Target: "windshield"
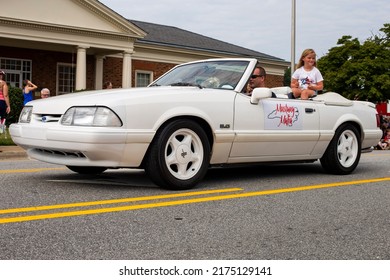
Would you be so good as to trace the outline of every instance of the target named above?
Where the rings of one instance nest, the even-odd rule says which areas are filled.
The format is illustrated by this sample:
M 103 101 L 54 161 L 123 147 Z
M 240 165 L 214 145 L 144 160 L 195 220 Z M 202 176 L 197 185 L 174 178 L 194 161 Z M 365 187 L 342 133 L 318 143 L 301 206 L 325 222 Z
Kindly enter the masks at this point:
M 248 67 L 249 61 L 233 61 L 225 60 L 223 61 L 206 61 L 183 65 L 177 67 L 152 83 L 150 86 L 195 86 L 203 88 L 207 88 L 234 89 L 240 80 L 247 67 Z

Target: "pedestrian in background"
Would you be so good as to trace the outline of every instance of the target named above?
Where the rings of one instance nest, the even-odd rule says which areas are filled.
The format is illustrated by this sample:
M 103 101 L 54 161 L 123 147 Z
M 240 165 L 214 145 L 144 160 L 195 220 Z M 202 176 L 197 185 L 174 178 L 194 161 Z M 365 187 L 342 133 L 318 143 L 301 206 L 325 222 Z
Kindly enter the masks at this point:
M 111 82 L 110 81 L 106 81 L 103 85 L 103 89 L 112 89 L 112 87 L 113 87 Z
M 37 90 L 37 86 L 31 82 L 32 81 L 26 79 L 24 82 L 23 94 L 24 98 L 24 103 L 22 104 L 26 105 L 28 102 L 33 100 L 33 92 L 36 88 Z
M 41 99 L 47 98 L 50 97 L 50 90 L 47 88 L 43 88 L 41 91 Z
M 0 70 L 0 133 L 4 133 L 5 125 L 6 115 L 10 113 L 11 109 L 10 107 L 10 103 L 8 93 L 8 86 L 6 82 L 5 81 L 5 77 L 6 75 L 4 71 Z

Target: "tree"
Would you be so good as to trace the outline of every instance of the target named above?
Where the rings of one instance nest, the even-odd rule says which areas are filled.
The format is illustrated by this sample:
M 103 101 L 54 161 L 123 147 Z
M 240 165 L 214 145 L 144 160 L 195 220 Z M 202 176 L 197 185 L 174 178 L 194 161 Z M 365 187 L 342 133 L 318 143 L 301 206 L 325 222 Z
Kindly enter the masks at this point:
M 380 30 L 383 34 L 374 35 L 362 43 L 356 38 L 349 36 L 344 36 L 338 40 L 336 47 L 331 48 L 326 56 L 321 57 L 318 61 L 318 66 L 324 78 L 324 90 L 337 92 L 350 99 L 357 98 L 363 100 L 368 100 L 373 102 L 380 101 L 384 101 L 390 99 L 390 24 L 386 23 Z
M 284 73 L 284 78 L 283 82 L 284 86 L 288 86 L 289 87 L 291 83 L 291 67 L 290 67 L 286 69 Z

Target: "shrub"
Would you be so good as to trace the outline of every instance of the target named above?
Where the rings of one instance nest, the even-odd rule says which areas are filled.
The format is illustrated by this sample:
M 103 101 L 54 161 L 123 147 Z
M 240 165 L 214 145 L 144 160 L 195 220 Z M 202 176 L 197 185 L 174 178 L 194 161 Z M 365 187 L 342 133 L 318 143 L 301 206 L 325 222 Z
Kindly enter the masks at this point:
M 10 114 L 7 117 L 6 123 L 8 127 L 10 124 L 18 122 L 18 119 L 21 111 L 23 107 L 23 98 L 22 89 L 21 89 L 17 87 L 9 87 L 9 91 L 8 92 L 10 100 L 11 110 Z

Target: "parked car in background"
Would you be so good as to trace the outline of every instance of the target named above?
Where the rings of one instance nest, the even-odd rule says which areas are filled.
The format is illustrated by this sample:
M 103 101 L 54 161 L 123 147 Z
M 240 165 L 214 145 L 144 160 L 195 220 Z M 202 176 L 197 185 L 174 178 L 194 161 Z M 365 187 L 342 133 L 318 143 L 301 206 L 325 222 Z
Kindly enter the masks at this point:
M 313 162 L 319 159 L 325 171 L 335 174 L 348 174 L 355 170 L 362 151 L 376 145 L 382 134 L 375 105 L 369 102 L 348 100 L 336 93 L 331 92 L 322 94 L 309 100 L 287 99 L 290 88 L 257 88 L 250 97 L 243 93 L 256 64 L 256 59 L 245 58 L 241 59 L 214 59 L 194 62 L 178 65 L 145 88 L 115 89 L 74 93 L 30 102 L 22 110 L 18 123 L 11 125 L 10 130 L 14 142 L 26 150 L 30 158 L 66 166 L 76 173 L 100 173 L 112 168 L 143 168 L 154 183 L 164 188 L 178 190 L 193 188 L 201 181 L 210 167 L 267 162 Z

